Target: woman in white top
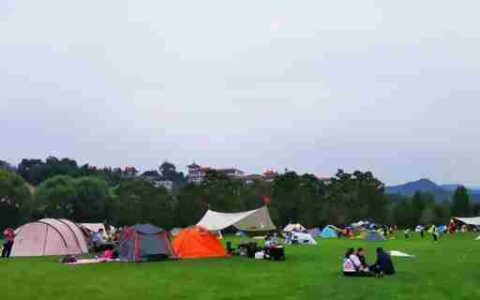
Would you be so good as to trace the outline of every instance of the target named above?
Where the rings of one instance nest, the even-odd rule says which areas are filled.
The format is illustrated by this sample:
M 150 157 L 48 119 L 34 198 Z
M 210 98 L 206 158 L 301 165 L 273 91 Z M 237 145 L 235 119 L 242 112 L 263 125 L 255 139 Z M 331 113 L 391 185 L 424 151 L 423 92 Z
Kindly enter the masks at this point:
M 347 250 L 343 263 L 343 274 L 346 276 L 352 277 L 356 277 L 369 276 L 370 274 L 369 272 L 365 272 L 363 269 L 362 264 L 360 260 L 356 254 L 353 248 L 351 248 Z

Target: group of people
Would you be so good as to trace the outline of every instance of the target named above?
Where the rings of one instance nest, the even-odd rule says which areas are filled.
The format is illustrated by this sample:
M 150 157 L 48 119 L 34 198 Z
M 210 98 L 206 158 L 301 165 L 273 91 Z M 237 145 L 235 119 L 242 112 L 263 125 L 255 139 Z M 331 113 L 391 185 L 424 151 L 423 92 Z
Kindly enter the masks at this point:
M 439 236 L 440 234 L 438 229 L 435 225 L 431 225 L 429 228 L 429 231 L 432 235 L 434 242 L 438 242 Z M 420 234 L 421 238 L 424 238 L 425 236 L 426 228 L 423 226 L 419 225 L 416 229 Z M 411 232 L 409 228 L 408 228 L 404 230 L 404 235 L 405 239 L 409 239 L 411 236 Z
M 343 262 L 343 275 L 350 277 L 381 277 L 385 275 L 395 275 L 395 270 L 392 259 L 389 254 L 380 247 L 376 249 L 376 261 L 373 265 L 369 265 L 367 262 L 365 249 L 359 247 L 356 252 L 353 248 L 349 248 L 346 253 Z

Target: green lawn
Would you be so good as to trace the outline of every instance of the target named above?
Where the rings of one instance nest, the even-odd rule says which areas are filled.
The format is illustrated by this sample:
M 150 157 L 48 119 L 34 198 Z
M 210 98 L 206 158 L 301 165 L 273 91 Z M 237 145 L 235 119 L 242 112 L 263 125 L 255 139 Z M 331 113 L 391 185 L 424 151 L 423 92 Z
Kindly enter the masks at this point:
M 152 299 L 344 299 L 357 299 L 480 299 L 480 241 L 474 241 L 475 234 L 465 234 L 441 239 L 436 245 L 429 238 L 405 240 L 401 236 L 396 240 L 373 243 L 344 240 L 319 240 L 318 246 L 291 246 L 286 249 L 287 258 L 286 262 L 272 262 L 238 257 L 227 259 L 197 260 L 134 264 L 118 263 L 78 266 L 74 267 L 61 265 L 56 257 L 0 260 L 0 299 L 43 299 L 47 300 L 60 299 L 129 299 L 133 300 Z M 347 247 L 366 247 L 369 252 L 369 260 L 373 259 L 374 250 L 378 245 L 416 255 L 416 258 L 394 258 L 398 274 L 388 278 L 345 278 L 340 275 L 341 257 Z

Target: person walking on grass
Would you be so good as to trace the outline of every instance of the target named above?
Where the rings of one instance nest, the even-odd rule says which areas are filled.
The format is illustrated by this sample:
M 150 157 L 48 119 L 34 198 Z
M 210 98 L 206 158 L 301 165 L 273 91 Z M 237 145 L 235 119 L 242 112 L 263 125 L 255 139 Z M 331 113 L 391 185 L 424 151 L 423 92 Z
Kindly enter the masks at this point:
M 1 255 L 2 258 L 9 258 L 11 253 L 12 248 L 14 243 L 15 235 L 14 230 L 10 228 L 6 228 L 3 233 L 5 242 L 4 243 Z
M 437 227 L 434 225 L 432 225 L 432 229 L 431 230 L 433 239 L 436 244 L 438 242 L 438 238 L 439 236 Z

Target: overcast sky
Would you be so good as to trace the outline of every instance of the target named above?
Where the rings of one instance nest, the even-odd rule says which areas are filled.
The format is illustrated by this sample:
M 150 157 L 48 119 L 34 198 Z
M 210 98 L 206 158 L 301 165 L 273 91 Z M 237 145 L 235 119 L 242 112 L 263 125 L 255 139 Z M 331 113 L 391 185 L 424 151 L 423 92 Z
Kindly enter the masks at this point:
M 327 176 L 334 174 L 338 168 L 368 170 L 390 185 L 426 176 L 441 183 L 480 184 L 480 5 L 479 1 L 219 1 L 123 1 L 30 1 L 0 0 L 0 158 L 14 163 L 25 157 L 71 157 L 82 163 L 117 166 L 134 165 L 143 170 L 156 166 L 166 158 L 182 168 L 192 161 L 215 167 L 237 167 L 248 172 L 260 172 L 270 168 L 281 170 L 285 168 Z

